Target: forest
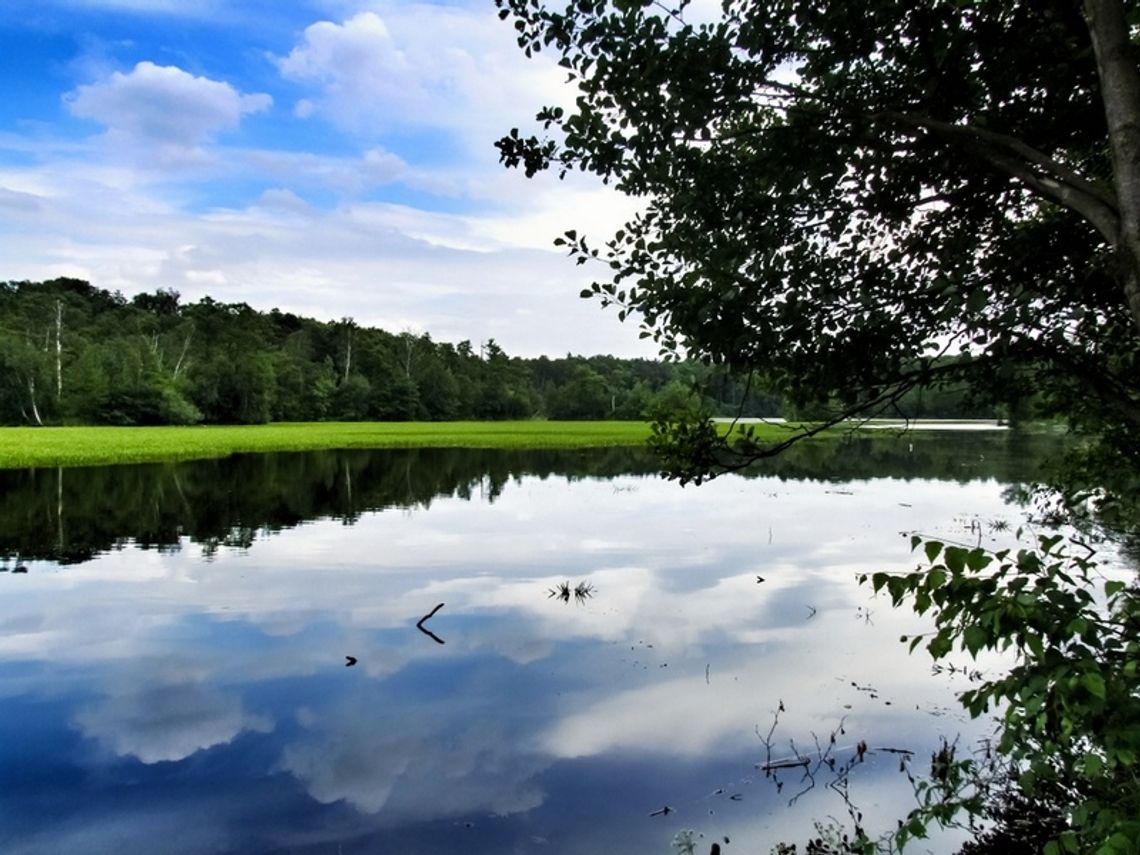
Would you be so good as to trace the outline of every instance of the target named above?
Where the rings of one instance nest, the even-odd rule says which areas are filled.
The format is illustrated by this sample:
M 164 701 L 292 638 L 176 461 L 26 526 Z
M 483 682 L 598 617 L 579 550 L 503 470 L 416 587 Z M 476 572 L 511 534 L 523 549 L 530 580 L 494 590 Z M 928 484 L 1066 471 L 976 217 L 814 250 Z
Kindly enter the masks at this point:
M 0 282 L 0 425 L 104 424 L 109 425 L 203 424 L 254 424 L 271 422 L 550 419 L 641 419 L 686 409 L 724 416 L 826 418 L 827 404 L 808 408 L 751 386 L 723 369 L 692 360 L 622 359 L 607 355 L 523 358 L 509 356 L 495 341 L 435 342 L 429 333 L 393 332 L 359 325 L 350 318 L 326 322 L 277 310 L 259 311 L 244 303 L 223 303 L 207 297 L 185 304 L 177 292 L 162 288 L 128 298 L 78 279 L 59 278 L 45 282 Z M 991 418 L 1010 415 L 1005 409 L 970 400 L 962 386 L 916 389 L 888 415 L 916 418 Z

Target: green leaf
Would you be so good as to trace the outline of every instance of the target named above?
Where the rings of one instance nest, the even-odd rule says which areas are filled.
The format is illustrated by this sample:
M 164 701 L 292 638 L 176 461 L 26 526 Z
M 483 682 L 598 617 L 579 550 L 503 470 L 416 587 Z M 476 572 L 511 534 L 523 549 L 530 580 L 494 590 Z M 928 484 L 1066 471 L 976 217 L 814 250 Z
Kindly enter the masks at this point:
M 1104 586 L 1104 590 L 1106 597 L 1111 598 L 1119 594 L 1126 588 L 1126 584 L 1121 581 L 1116 580 L 1112 581 L 1107 581 Z
M 979 625 L 971 625 L 966 627 L 963 635 L 963 639 L 966 647 L 975 659 L 977 654 L 987 643 L 989 639 L 989 633 Z
M 1098 672 L 1088 672 L 1082 675 L 1081 680 L 1082 685 L 1093 695 L 1103 701 L 1106 697 L 1106 686 L 1103 676 Z
M 1025 642 L 1036 659 L 1041 659 L 1044 657 L 1044 646 L 1041 636 L 1035 633 L 1029 633 L 1026 637 Z
M 977 572 L 985 568 L 992 562 L 992 558 L 988 555 L 981 548 L 977 548 L 970 551 L 966 557 L 966 565 L 972 571 Z
M 952 642 L 949 630 L 942 628 L 927 645 L 928 650 L 934 659 L 940 659 L 949 653 L 952 649 Z
M 1134 838 L 1131 838 L 1123 832 L 1117 832 L 1110 837 L 1106 845 L 1110 847 L 1114 853 L 1119 853 L 1119 855 L 1125 855 L 1125 853 L 1135 853 L 1136 851 Z
M 1090 753 L 1085 755 L 1084 760 L 1084 768 L 1085 774 L 1089 777 L 1099 777 L 1103 771 L 1104 767 L 1103 760 L 1096 754 Z
M 929 562 L 934 562 L 937 557 L 943 549 L 943 543 L 936 541 L 928 541 L 925 545 L 924 550 Z
M 945 551 L 944 560 L 946 565 L 953 574 L 960 574 L 966 566 L 967 550 L 961 547 L 950 546 Z

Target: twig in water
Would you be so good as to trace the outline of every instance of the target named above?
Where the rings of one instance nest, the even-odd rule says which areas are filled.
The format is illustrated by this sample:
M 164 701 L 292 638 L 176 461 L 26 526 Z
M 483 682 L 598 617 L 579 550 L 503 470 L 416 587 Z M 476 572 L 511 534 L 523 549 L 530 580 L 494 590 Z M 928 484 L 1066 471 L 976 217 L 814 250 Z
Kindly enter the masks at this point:
M 768 772 L 786 769 L 798 768 L 802 767 L 805 768 L 809 766 L 810 761 L 807 757 L 779 761 L 767 762 L 756 767 L 762 771 Z
M 445 644 L 444 640 L 439 637 L 430 630 L 425 627 L 424 623 L 438 612 L 445 604 L 440 603 L 418 621 L 416 625 L 419 630 L 440 644 Z

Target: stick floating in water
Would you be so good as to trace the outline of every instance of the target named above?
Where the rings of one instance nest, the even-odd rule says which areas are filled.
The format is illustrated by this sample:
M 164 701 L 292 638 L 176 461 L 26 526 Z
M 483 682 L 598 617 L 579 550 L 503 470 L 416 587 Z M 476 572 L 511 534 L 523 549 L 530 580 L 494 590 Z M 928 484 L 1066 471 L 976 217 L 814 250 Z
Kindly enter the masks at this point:
M 444 640 L 440 638 L 430 630 L 425 627 L 424 623 L 438 612 L 445 604 L 441 603 L 433 608 L 429 613 L 425 615 L 418 621 L 416 625 L 419 630 L 440 644 L 445 644 Z

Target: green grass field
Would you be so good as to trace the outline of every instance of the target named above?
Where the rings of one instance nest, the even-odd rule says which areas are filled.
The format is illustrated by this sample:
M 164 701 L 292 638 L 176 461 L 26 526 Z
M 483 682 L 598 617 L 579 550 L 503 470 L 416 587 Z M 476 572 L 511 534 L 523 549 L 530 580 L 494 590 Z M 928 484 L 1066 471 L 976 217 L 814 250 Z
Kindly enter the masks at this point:
M 247 426 L 137 427 L 86 427 L 0 428 L 0 468 L 68 466 L 166 461 L 220 457 L 239 452 L 270 452 L 362 448 L 422 447 L 515 448 L 575 448 L 642 444 L 651 433 L 647 422 L 581 422 L 515 421 L 511 422 L 293 423 Z
M 650 435 L 649 422 L 589 421 L 535 421 L 491 422 L 433 422 L 373 423 L 355 422 L 286 423 L 250 426 L 134 427 L 0 427 L 0 469 L 172 461 L 218 457 L 240 452 L 271 452 L 363 448 L 450 447 L 537 449 L 642 445 Z M 787 428 L 761 425 L 758 433 L 781 439 L 787 436 Z

